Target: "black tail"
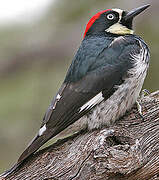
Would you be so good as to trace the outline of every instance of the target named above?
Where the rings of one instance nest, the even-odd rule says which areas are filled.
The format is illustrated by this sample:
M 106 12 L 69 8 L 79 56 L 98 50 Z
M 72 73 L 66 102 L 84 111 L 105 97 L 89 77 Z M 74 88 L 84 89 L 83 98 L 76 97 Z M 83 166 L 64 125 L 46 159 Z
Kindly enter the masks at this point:
M 4 173 L 0 175 L 0 177 L 6 177 L 17 170 L 23 162 L 27 159 L 36 151 L 46 142 L 52 137 L 50 136 L 43 135 L 41 136 L 37 135 L 29 144 L 28 146 L 21 155 L 18 160 L 16 164 L 8 170 L 4 172 Z
M 4 173 L 0 174 L 0 180 L 2 176 L 3 179 L 4 178 L 11 174 L 12 172 L 16 172 L 14 171 L 18 169 L 18 168 L 21 164 L 22 163 L 17 163 L 10 168 L 10 169 L 5 171 Z
M 24 151 L 20 156 L 17 163 L 21 163 L 22 162 L 28 158 L 36 151 L 46 142 L 52 137 L 47 135 L 41 135 L 43 136 L 36 135 L 38 136 L 35 136 L 33 140 L 32 140 Z

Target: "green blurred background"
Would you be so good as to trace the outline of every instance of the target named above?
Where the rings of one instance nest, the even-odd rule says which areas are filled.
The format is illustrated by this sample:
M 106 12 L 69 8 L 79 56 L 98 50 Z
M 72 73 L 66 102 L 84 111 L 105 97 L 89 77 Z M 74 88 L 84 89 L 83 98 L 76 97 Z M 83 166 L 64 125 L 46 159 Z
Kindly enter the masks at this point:
M 44 114 L 52 98 L 55 94 L 63 80 L 69 65 L 81 41 L 86 24 L 91 16 L 101 10 L 115 7 L 128 10 L 145 4 L 150 3 L 151 7 L 147 10 L 135 20 L 136 33 L 142 37 L 149 45 L 151 52 L 151 63 L 148 75 L 143 86 L 152 92 L 159 89 L 159 62 L 158 58 L 159 54 L 159 28 L 158 17 L 159 1 L 153 0 L 86 0 L 55 0 L 51 0 L 48 6 L 42 14 L 34 20 L 26 14 L 22 17 L 22 22 L 14 22 L 7 24 L 0 25 L 0 99 L 0 172 L 1 172 L 10 167 L 17 159 L 20 154 L 39 129 L 40 124 Z

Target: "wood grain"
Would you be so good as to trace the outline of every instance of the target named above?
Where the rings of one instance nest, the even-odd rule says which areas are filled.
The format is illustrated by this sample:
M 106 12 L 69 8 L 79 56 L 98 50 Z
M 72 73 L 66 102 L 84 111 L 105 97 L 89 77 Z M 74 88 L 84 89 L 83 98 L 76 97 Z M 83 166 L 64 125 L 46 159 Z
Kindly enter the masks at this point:
M 143 118 L 139 115 L 136 105 L 112 126 L 90 132 L 86 131 L 82 131 L 64 139 L 59 140 L 53 145 L 38 152 L 20 167 L 17 171 L 13 173 L 5 179 L 10 180 L 47 180 L 51 179 L 56 180 L 83 180 L 87 179 L 96 180 L 138 180 L 159 179 L 159 107 L 159 91 L 151 94 L 140 99 L 140 102 L 142 106 Z M 80 122 L 77 122 L 75 126 L 77 127 Z M 71 132 L 72 127 L 68 129 Z

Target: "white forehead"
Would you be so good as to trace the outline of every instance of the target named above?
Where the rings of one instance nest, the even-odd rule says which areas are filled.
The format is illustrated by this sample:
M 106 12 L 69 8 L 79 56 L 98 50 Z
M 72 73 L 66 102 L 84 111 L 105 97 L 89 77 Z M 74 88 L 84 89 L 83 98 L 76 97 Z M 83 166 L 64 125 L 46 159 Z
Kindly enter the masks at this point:
M 112 10 L 117 12 L 118 14 L 119 12 L 119 19 L 121 19 L 123 11 L 123 10 L 117 8 L 113 8 Z

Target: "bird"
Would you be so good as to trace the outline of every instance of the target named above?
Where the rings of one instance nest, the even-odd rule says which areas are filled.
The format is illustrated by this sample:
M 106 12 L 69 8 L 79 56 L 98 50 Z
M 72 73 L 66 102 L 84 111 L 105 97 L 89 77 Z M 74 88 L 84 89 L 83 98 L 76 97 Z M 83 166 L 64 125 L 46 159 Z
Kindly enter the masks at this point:
M 87 124 L 88 130 L 96 129 L 111 125 L 122 116 L 124 115 L 126 111 L 132 108 L 136 101 L 142 88 L 147 72 L 149 66 L 150 52 L 148 47 L 142 38 L 134 34 L 133 25 L 133 21 L 136 16 L 148 8 L 151 5 L 147 4 L 129 11 L 122 10 L 117 8 L 104 10 L 99 12 L 92 17 L 87 24 L 81 44 L 74 57 L 63 82 L 59 90 L 51 102 L 45 114 L 39 130 L 35 137 L 30 143 L 21 155 L 13 169 L 15 169 L 23 162 L 36 152 L 42 145 L 72 124 L 84 116 L 88 114 L 87 122 L 84 122 Z M 105 107 L 99 109 L 99 105 Z

